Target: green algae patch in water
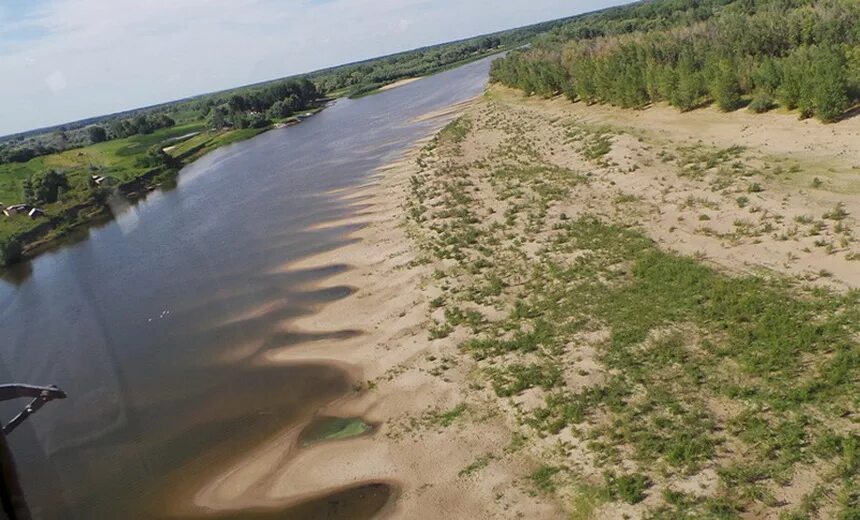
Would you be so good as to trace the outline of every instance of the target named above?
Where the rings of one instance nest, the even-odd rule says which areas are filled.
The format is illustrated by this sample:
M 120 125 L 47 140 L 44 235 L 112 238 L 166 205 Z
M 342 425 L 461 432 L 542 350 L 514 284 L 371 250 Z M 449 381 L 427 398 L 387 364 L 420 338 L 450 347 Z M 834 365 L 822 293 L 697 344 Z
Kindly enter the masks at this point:
M 299 446 L 303 447 L 322 442 L 346 439 L 360 436 L 369 433 L 374 427 L 360 419 L 354 418 L 324 417 L 318 417 L 313 420 L 300 434 L 298 442 Z

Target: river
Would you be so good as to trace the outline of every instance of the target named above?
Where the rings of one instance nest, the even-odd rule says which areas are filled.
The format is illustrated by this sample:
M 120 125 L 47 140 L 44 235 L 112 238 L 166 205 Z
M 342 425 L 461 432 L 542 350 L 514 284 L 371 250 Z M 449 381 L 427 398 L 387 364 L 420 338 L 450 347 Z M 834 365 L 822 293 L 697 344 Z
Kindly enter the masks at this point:
M 210 153 L 181 171 L 176 188 L 157 192 L 120 212 L 113 222 L 90 231 L 86 239 L 32 260 L 22 281 L 0 281 L 0 380 L 61 386 L 69 399 L 50 403 L 8 437 L 34 516 L 42 519 L 149 518 L 165 516 L 166 483 L 198 479 L 297 420 L 350 391 L 354 382 L 337 368 L 324 365 L 267 366 L 253 361 L 265 351 L 319 338 L 279 332 L 275 325 L 351 293 L 351 288 L 306 289 L 347 266 L 278 272 L 278 267 L 345 244 L 349 226 L 310 228 L 361 212 L 361 203 L 348 205 L 329 193 L 362 184 L 375 169 L 401 156 L 409 146 L 445 121 L 418 117 L 478 95 L 486 85 L 490 58 L 365 98 L 339 101 L 297 126 L 275 130 Z M 344 498 L 343 518 L 371 517 L 388 496 L 385 489 L 370 489 Z M 282 518 L 311 518 L 321 514 L 313 503 Z M 26 402 L 2 406 L 4 421 Z M 331 331 L 334 336 L 361 331 Z

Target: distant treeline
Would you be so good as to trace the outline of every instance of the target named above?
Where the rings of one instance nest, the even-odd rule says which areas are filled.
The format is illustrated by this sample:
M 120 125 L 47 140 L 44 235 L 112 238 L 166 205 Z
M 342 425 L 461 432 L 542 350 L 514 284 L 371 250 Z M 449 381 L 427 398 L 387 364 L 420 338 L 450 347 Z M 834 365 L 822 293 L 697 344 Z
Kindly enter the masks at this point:
M 658 0 L 621 7 L 574 19 L 539 40 L 532 48 L 511 53 L 493 64 L 492 80 L 533 94 L 551 96 L 562 93 L 574 101 L 609 104 L 633 108 L 664 100 L 684 112 L 712 102 L 728 112 L 748 103 L 751 110 L 762 113 L 779 104 L 791 110 L 798 109 L 802 118 L 814 116 L 826 122 L 837 121 L 860 100 L 860 2 L 849 0 Z
M 195 107 L 206 120 L 208 128 L 216 130 L 226 127 L 239 128 L 261 128 L 270 124 L 272 120 L 288 117 L 297 112 L 311 107 L 322 95 L 315 84 L 306 78 L 296 80 L 285 80 L 264 86 L 226 95 L 211 95 L 194 102 Z
M 525 44 L 536 36 L 569 22 L 570 18 L 546 22 L 460 41 L 447 43 L 322 70 L 307 74 L 209 94 L 114 115 L 88 119 L 39 131 L 31 131 L 0 138 L 0 164 L 11 162 L 25 162 L 35 157 L 72 149 L 107 140 L 148 133 L 171 124 L 205 120 L 210 129 L 264 127 L 277 119 L 282 119 L 309 108 L 321 97 L 333 94 L 355 96 L 370 92 L 385 84 L 401 79 L 431 74 L 473 59 Z
M 105 123 L 72 129 L 60 128 L 48 133 L 36 134 L 31 136 L 0 143 L 0 164 L 26 162 L 36 157 L 64 151 L 112 139 L 124 138 L 129 136 L 150 134 L 156 130 L 173 126 L 175 122 L 171 117 L 164 113 L 149 113 L 127 118 L 118 118 L 106 121 Z
M 381 86 L 405 77 L 415 77 L 431 74 L 453 64 L 473 58 L 511 43 L 511 39 L 520 39 L 521 35 L 511 34 L 502 36 L 491 36 L 400 54 L 323 73 L 316 79 L 321 89 L 330 92 L 347 89 L 347 95 L 354 96 L 375 90 Z

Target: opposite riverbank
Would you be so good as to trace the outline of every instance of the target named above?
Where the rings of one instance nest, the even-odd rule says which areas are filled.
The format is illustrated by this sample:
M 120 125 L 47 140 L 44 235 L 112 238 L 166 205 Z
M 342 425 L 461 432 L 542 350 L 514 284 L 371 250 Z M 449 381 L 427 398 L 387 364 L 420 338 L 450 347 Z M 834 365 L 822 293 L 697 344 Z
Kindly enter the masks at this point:
M 69 177 L 88 177 L 80 182 L 89 187 L 84 191 L 67 193 L 59 202 L 42 207 L 44 215 L 32 219 L 25 214 L 6 216 L 0 215 L 0 272 L 5 264 L 11 265 L 32 259 L 40 254 L 60 246 L 87 231 L 90 227 L 111 221 L 118 213 L 156 189 L 170 189 L 175 187 L 177 177 L 182 168 L 217 149 L 255 137 L 267 131 L 297 124 L 324 109 L 331 99 L 326 98 L 302 112 L 302 117 L 295 116 L 258 128 L 206 131 L 202 122 L 186 124 L 154 132 L 153 134 L 109 141 L 36 158 L 27 163 L 3 165 L 5 176 L 20 179 L 47 168 L 61 171 Z M 9 186 L 18 187 L 15 183 L 7 179 L 4 191 L 7 200 L 19 196 L 9 190 Z

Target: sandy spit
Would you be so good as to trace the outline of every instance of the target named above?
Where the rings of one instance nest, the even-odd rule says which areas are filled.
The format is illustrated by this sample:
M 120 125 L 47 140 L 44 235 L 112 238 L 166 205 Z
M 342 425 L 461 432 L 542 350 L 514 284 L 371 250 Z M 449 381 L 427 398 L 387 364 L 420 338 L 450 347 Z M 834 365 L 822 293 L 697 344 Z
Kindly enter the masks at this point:
M 424 77 L 415 77 L 413 78 L 408 78 L 397 81 L 381 87 L 380 86 L 379 91 L 384 91 L 393 89 L 410 84 L 423 78 Z

